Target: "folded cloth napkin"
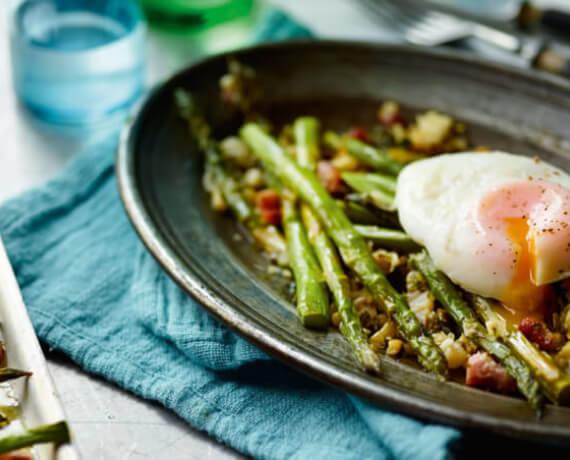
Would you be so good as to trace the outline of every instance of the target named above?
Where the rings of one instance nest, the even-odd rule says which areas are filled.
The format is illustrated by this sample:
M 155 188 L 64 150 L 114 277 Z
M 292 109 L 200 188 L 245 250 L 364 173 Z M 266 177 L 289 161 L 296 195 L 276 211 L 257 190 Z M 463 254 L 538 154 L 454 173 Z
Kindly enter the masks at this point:
M 39 189 L 30 191 L 4 204 L 0 209 L 0 231 L 13 265 L 38 336 L 49 345 L 64 352 L 87 371 L 104 377 L 144 398 L 158 401 L 178 414 L 191 424 L 244 453 L 260 458 L 275 459 L 303 458 L 322 459 L 441 459 L 446 457 L 449 443 L 460 436 L 455 429 L 425 424 L 381 409 L 305 376 L 272 359 L 213 319 L 169 278 L 145 249 L 132 228 L 120 201 L 113 169 L 117 134 L 76 156 L 60 176 Z M 306 36 L 310 33 L 279 13 L 274 13 L 261 32 L 260 38 Z

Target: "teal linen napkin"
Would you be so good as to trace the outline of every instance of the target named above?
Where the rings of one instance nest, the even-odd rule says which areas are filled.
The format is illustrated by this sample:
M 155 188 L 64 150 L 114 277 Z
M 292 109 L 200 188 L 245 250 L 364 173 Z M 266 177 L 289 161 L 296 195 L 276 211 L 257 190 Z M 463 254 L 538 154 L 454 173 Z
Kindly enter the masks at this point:
M 145 249 L 132 228 L 120 201 L 113 168 L 117 134 L 78 155 L 59 177 L 40 188 L 26 193 L 4 204 L 0 209 L 0 231 L 13 265 L 38 336 L 49 345 L 64 352 L 87 371 L 104 377 L 144 398 L 157 401 L 173 410 L 191 424 L 244 453 L 265 459 L 442 459 L 447 456 L 449 443 L 460 436 L 455 429 L 426 424 L 386 411 L 304 376 L 272 359 L 213 319 L 169 278 Z M 310 36 L 309 32 L 279 13 L 273 13 L 260 33 L 259 39 Z

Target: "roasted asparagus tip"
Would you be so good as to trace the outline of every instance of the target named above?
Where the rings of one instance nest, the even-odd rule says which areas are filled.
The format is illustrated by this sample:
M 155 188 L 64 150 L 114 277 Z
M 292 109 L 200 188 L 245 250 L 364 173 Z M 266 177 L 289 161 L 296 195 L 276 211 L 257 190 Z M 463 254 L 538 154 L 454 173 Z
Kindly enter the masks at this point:
M 54 424 L 46 425 L 27 430 L 19 434 L 10 435 L 0 439 L 0 453 L 10 452 L 14 450 L 35 445 L 33 444 L 52 442 L 59 444 L 70 442 L 70 434 L 68 426 L 65 420 Z
M 355 354 L 360 362 L 367 371 L 376 374 L 380 374 L 381 370 L 380 364 L 380 360 L 378 354 L 371 349 L 368 345 L 364 344 L 357 346 Z
M 32 372 L 9 368 L 1 368 L 0 371 L 0 382 L 4 382 L 10 380 L 22 377 L 28 377 L 32 375 Z
M 363 237 L 377 243 L 381 246 L 389 249 L 393 249 L 411 252 L 419 250 L 420 246 L 416 243 L 405 233 L 401 231 L 369 225 L 354 225 L 355 230 Z

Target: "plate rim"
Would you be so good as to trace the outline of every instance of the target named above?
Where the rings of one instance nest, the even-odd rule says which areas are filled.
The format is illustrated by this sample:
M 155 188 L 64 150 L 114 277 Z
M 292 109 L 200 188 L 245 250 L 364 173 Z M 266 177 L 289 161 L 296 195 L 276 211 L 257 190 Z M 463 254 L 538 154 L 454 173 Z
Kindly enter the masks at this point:
M 447 406 L 385 386 L 381 381 L 365 379 L 345 369 L 340 368 L 315 355 L 309 355 L 293 343 L 287 343 L 276 337 L 270 332 L 250 323 L 249 319 L 221 299 L 195 276 L 191 275 L 192 267 L 186 268 L 146 210 L 144 201 L 138 190 L 135 167 L 135 154 L 129 147 L 131 136 L 143 111 L 153 100 L 155 94 L 185 73 L 230 55 L 245 55 L 253 51 L 301 47 L 344 47 L 367 48 L 377 52 L 404 53 L 449 60 L 462 64 L 474 66 L 524 79 L 540 85 L 549 85 L 570 95 L 570 81 L 558 76 L 510 66 L 451 50 L 429 49 L 415 46 L 386 44 L 351 40 L 311 40 L 304 39 L 261 44 L 217 54 L 198 60 L 183 68 L 150 91 L 133 109 L 121 131 L 117 148 L 115 171 L 121 200 L 131 223 L 145 246 L 159 264 L 177 284 L 211 314 L 244 338 L 279 360 L 313 377 L 394 411 L 455 427 L 490 430 L 494 432 L 513 437 L 530 437 L 543 440 L 570 441 L 570 428 L 547 426 L 484 414 L 473 413 Z

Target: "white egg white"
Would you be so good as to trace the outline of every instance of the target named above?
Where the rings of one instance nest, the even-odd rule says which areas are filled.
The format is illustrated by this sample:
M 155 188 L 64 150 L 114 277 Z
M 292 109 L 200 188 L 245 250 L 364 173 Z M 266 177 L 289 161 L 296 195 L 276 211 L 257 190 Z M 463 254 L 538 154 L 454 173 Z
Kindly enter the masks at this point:
M 517 180 L 531 177 L 546 180 L 570 189 L 570 177 L 563 171 L 543 161 L 536 161 L 532 158 L 497 151 L 485 153 L 470 152 L 441 155 L 410 164 L 400 173 L 397 183 L 396 202 L 402 227 L 415 241 L 426 247 L 438 268 L 467 290 L 494 298 L 509 284 L 512 273 L 499 272 L 492 266 L 485 266 L 474 250 L 474 238 L 472 229 L 467 228 L 468 215 L 477 205 L 485 194 L 496 187 Z

